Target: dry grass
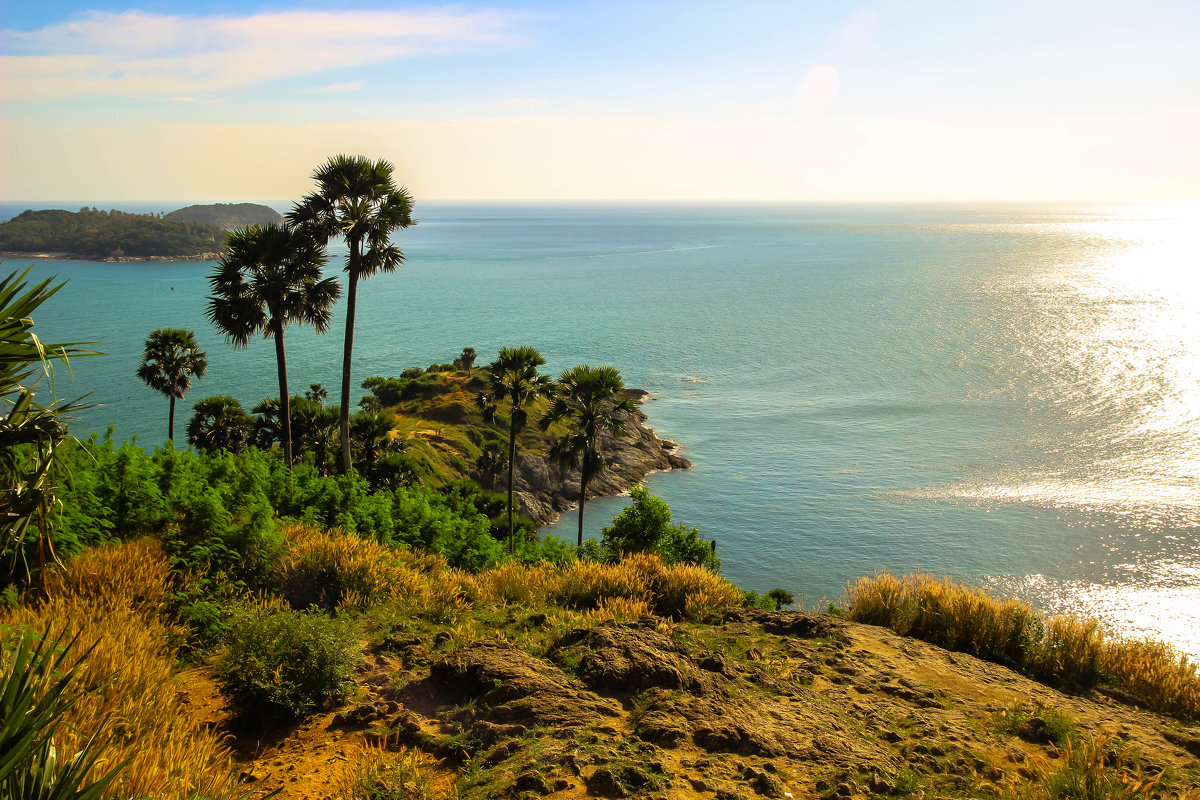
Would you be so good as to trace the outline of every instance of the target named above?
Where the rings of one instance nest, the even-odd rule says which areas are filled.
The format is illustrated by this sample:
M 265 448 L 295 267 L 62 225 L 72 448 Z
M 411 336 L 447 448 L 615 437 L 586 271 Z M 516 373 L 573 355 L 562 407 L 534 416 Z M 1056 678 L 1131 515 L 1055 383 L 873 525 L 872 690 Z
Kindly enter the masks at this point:
M 583 612 L 587 620 L 632 619 L 652 612 L 677 618 L 700 619 L 718 610 L 741 604 L 741 593 L 734 585 L 704 568 L 686 565 L 666 566 L 657 555 L 633 554 L 614 564 L 580 561 L 558 565 L 544 563 L 532 566 L 510 562 L 477 575 L 461 577 L 463 594 L 473 602 L 489 604 L 556 605 Z
M 70 711 L 54 742 L 61 753 L 76 753 L 87 739 L 99 730 L 105 746 L 96 773 L 129 756 L 132 760 L 104 795 L 109 798 L 152 797 L 162 800 L 181 800 L 227 784 L 232 762 L 220 736 L 204 727 L 179 701 L 184 688 L 175 670 L 177 662 L 173 643 L 182 641 L 184 633 L 154 616 L 164 601 L 168 587 L 166 560 L 156 543 L 141 542 L 97 549 L 81 555 L 52 578 L 50 599 L 0 611 L 0 645 L 22 630 L 78 637 L 76 653 L 94 647 L 77 674 L 71 689 L 83 695 Z
M 1037 771 L 1037 780 L 1024 795 L 1032 800 L 1058 800 L 1065 797 L 1074 800 L 1151 800 L 1168 797 L 1177 800 L 1197 800 L 1200 796 L 1194 789 L 1186 789 L 1181 792 L 1165 792 L 1161 785 L 1165 773 L 1146 774 L 1130 749 L 1117 750 L 1115 741 L 1110 737 L 1102 735 L 1077 744 L 1068 739 L 1062 751 L 1062 757 Z
M 1103 670 L 1134 695 L 1146 702 L 1150 708 L 1194 720 L 1200 720 L 1200 678 L 1196 664 L 1191 662 L 1187 656 L 1178 654 L 1168 645 L 1155 641 L 1114 640 L 1104 648 L 1101 659 Z
M 906 635 L 1010 665 L 1044 681 L 1085 688 L 1107 679 L 1146 703 L 1151 709 L 1191 720 L 1200 719 L 1200 678 L 1196 665 L 1164 643 L 1135 641 L 1108 636 L 1097 621 L 1069 617 L 1044 618 L 1020 600 L 992 597 L 983 591 L 919 573 L 897 577 L 885 572 L 861 579 L 846 588 L 847 616 L 856 621 L 884 626 Z
M 335 796 L 344 800 L 419 800 L 455 797 L 455 793 L 440 785 L 426 758 L 418 751 L 400 747 L 392 751 L 383 744 L 364 748 L 357 754 L 353 765 L 343 773 Z
M 1022 665 L 1027 662 L 1030 648 L 1037 645 L 1042 637 L 1042 618 L 1026 604 L 1011 598 L 995 598 L 980 589 L 962 586 L 946 578 L 938 579 L 924 573 L 914 573 L 898 578 L 888 573 L 878 573 L 872 578 L 861 578 L 846 591 L 850 617 L 857 621 L 889 627 L 899 633 L 1010 665 Z
M 402 562 L 397 551 L 380 543 L 343 532 L 320 533 L 310 529 L 294 528 L 287 532 L 290 546 L 277 568 L 276 579 L 281 592 L 294 608 L 301 609 L 314 605 L 327 609 L 342 607 L 363 607 L 379 596 L 408 597 L 421 592 L 428 582 L 423 574 Z

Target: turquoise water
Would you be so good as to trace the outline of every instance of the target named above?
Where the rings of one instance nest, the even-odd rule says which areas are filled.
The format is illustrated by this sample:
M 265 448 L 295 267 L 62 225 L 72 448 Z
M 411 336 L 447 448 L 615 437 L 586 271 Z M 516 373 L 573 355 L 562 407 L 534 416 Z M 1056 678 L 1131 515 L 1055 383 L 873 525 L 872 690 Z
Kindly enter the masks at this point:
M 840 597 L 847 580 L 882 569 L 946 574 L 1026 596 L 1048 610 L 1090 613 L 1129 633 L 1149 633 L 1200 654 L 1200 425 L 1200 310 L 1188 219 L 1164 209 L 818 207 L 656 208 L 550 208 L 419 206 L 421 225 L 397 237 L 409 260 L 401 271 L 362 284 L 354 380 L 451 359 L 470 345 L 487 361 L 501 345 L 537 346 L 554 373 L 577 363 L 610 363 L 658 398 L 645 407 L 660 434 L 681 441 L 695 469 L 650 477 L 651 491 L 669 502 L 677 518 L 717 540 L 727 576 L 746 588 L 785 587 L 811 604 Z M 208 263 L 106 264 L 40 261 L 34 271 L 71 281 L 36 319 L 43 339 L 102 339 L 108 357 L 76 361 L 73 384 L 60 373 L 59 394 L 90 392 L 105 405 L 82 420 L 81 430 L 116 424 L 117 435 L 150 445 L 165 439 L 167 403 L 133 377 L 146 334 L 157 326 L 191 327 L 210 354 L 210 372 L 180 409 L 208 394 L 231 393 L 249 405 L 274 392 L 273 349 L 261 340 L 242 352 L 230 349 L 204 319 Z M 291 328 L 288 342 L 292 387 L 339 384 L 341 336 Z M 597 531 L 623 504 L 616 499 L 588 503 L 588 527 Z

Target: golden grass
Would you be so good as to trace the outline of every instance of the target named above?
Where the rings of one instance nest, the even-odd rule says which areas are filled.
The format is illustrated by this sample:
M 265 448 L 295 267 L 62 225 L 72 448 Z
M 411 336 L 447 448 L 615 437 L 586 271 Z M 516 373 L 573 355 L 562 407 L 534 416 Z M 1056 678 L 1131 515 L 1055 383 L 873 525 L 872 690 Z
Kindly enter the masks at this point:
M 364 748 L 357 753 L 352 766 L 348 767 L 341 776 L 335 796 L 344 800 L 378 800 L 382 798 L 407 798 L 414 800 L 455 797 L 457 793 L 442 784 L 428 760 L 420 751 L 400 747 L 394 750 L 386 748 L 386 743 Z
M 1178 654 L 1168 645 L 1155 641 L 1114 640 L 1104 648 L 1101 658 L 1102 669 L 1130 692 L 1146 702 L 1152 709 L 1175 714 L 1194 720 L 1200 719 L 1200 678 L 1196 664 L 1190 661 L 1187 656 Z
M 75 653 L 95 646 L 80 667 L 71 690 L 81 695 L 53 739 L 60 753 L 75 753 L 95 733 L 102 730 L 103 752 L 95 774 L 132 755 L 132 760 L 104 795 L 109 798 L 152 797 L 162 800 L 179 800 L 227 783 L 231 768 L 230 755 L 218 734 L 205 728 L 180 702 L 184 688 L 177 673 L 174 643 L 183 640 L 183 631 L 164 623 L 153 614 L 163 604 L 169 585 L 165 558 L 156 543 L 140 542 L 88 551 L 57 572 L 50 582 L 51 597 L 39 603 L 30 602 L 0 611 L 0 646 L 23 629 L 41 634 L 79 636 Z
M 276 579 L 281 592 L 295 608 L 302 609 L 314 604 L 327 609 L 351 606 L 363 607 L 380 596 L 407 597 L 420 593 L 427 585 L 427 579 L 415 569 L 403 563 L 395 550 L 382 544 L 343 532 L 320 533 L 310 529 L 293 528 L 287 532 L 290 545 L 276 569 Z
M 588 561 L 554 564 L 542 563 L 531 566 L 510 562 L 476 575 L 462 577 L 462 593 L 473 602 L 490 604 L 557 605 L 583 612 L 587 620 L 632 619 L 650 613 L 682 618 L 699 619 L 723 608 L 740 605 L 741 593 L 732 583 L 701 567 L 686 565 L 666 566 L 656 554 L 632 554 L 613 564 Z
M 963 586 L 945 578 L 939 579 L 923 573 L 909 574 L 899 578 L 883 571 L 870 578 L 860 578 L 846 589 L 850 617 L 858 621 L 890 627 L 897 632 L 1010 665 L 1021 665 L 1026 662 L 1029 648 L 1040 640 L 1042 620 L 1027 604 L 1012 598 L 995 598 L 980 589 Z
M 856 621 L 889 627 L 896 632 L 1013 666 L 1032 676 L 1053 683 L 1087 687 L 1108 679 L 1156 710 L 1188 719 L 1200 719 L 1200 677 L 1196 665 L 1167 645 L 1158 642 L 1129 640 L 1107 635 L 1098 621 L 1067 616 L 1046 618 L 1021 601 L 1010 598 L 994 598 L 983 591 L 920 573 L 897 577 L 883 571 L 846 587 L 847 616 Z

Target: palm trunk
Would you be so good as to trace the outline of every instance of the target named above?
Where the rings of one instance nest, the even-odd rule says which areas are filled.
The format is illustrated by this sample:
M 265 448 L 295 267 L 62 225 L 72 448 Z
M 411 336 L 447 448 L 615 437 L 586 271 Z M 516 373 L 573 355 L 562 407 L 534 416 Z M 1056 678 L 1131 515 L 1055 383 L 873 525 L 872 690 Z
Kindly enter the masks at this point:
M 513 512 L 513 490 L 515 459 L 516 433 L 515 414 L 513 419 L 510 423 L 508 479 L 507 493 L 508 507 L 509 549 L 511 553 L 515 552 L 514 521 Z
M 286 464 L 290 467 L 293 462 L 290 411 L 290 397 L 288 393 L 287 368 L 284 341 L 283 325 L 276 316 L 272 326 L 275 343 L 280 401 L 281 442 L 283 446 Z
M 347 311 L 344 344 L 342 381 L 341 385 L 339 433 L 341 452 L 341 470 L 343 474 L 348 473 L 352 467 L 349 426 L 350 408 L 351 372 L 356 301 L 356 291 L 358 278 L 359 242 L 353 239 L 350 243 L 349 274 L 347 297 Z
M 174 441 L 174 418 L 176 399 L 173 393 L 169 397 L 170 402 L 169 419 L 169 430 L 168 439 Z
M 582 547 L 584 526 L 583 528 L 584 514 L 584 508 L 586 496 L 586 488 L 588 477 L 586 470 L 586 464 L 581 470 L 581 478 L 578 525 L 577 548 Z

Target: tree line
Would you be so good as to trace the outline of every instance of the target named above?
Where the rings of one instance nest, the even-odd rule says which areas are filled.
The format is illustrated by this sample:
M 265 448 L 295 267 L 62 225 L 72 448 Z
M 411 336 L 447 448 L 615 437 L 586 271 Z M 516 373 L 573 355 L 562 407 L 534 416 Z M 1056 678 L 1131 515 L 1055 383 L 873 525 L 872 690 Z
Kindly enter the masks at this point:
M 26 211 L 8 221 L 0 223 L 0 250 L 18 252 L 59 252 L 99 259 L 110 258 L 189 257 L 220 250 L 226 232 L 217 226 L 196 222 L 171 222 L 153 214 L 138 214 L 82 208 L 77 212 L 58 210 Z

